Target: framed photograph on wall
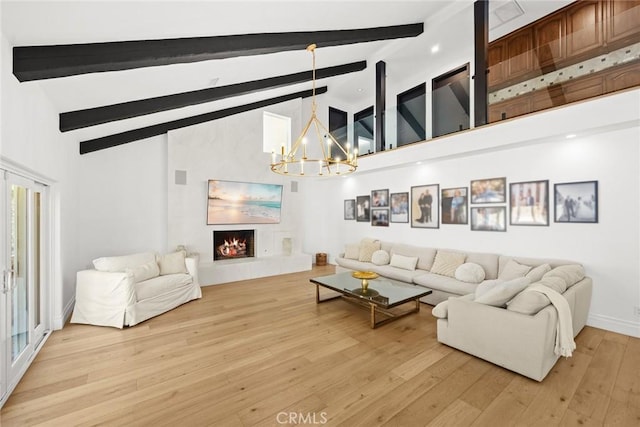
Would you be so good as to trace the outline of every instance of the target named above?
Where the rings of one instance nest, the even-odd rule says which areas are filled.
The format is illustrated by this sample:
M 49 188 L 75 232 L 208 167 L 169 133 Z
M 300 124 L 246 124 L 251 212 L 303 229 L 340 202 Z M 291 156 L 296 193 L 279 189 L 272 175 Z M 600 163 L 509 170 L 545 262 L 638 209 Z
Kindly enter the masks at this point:
M 443 189 L 441 193 L 442 224 L 468 224 L 468 187 L 459 187 L 457 188 L 453 188 Z
M 372 226 L 389 226 L 389 209 L 385 208 L 372 208 L 371 210 L 372 222 Z
M 509 220 L 510 225 L 549 226 L 548 199 L 549 181 L 547 180 L 525 182 L 510 183 L 509 188 L 510 210 Z
M 355 220 L 356 218 L 355 214 L 356 208 L 356 203 L 355 199 L 346 199 L 348 200 L 344 200 L 344 219 L 347 220 Z
M 359 222 L 370 222 L 370 195 L 364 196 L 356 196 L 356 220 Z
M 502 203 L 506 202 L 506 180 L 505 176 L 500 178 L 495 178 L 476 180 L 471 180 L 471 204 L 490 203 Z
M 382 190 L 373 190 L 371 193 L 371 204 L 372 208 L 383 207 L 389 207 L 389 189 L 384 189 Z
M 506 207 L 502 206 L 498 207 L 471 207 L 471 231 L 506 231 Z
M 582 182 L 576 182 L 555 184 L 554 189 L 554 210 L 555 222 L 594 223 L 598 223 L 598 181 L 584 181 Z
M 390 195 L 391 205 L 390 218 L 390 222 L 395 223 L 409 223 L 409 192 L 404 192 L 402 193 L 393 193 Z
M 436 184 L 411 187 L 411 227 L 420 228 L 439 228 L 439 185 Z

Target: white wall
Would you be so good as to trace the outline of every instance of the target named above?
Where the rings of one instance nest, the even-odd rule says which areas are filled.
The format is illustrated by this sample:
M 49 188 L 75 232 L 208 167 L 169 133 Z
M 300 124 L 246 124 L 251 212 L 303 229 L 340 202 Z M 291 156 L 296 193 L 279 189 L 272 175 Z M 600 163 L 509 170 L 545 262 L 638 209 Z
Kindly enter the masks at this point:
M 589 324 L 640 337 L 640 319 L 634 315 L 634 306 L 640 305 L 639 236 L 640 152 L 638 146 L 640 139 L 640 90 L 582 103 L 433 141 L 374 155 L 360 161 L 362 170 L 347 178 L 311 182 L 310 191 L 305 194 L 307 207 L 320 202 L 324 209 L 306 209 L 308 231 L 303 250 L 310 253 L 319 251 L 328 252 L 331 260 L 348 244 L 369 236 L 391 241 L 405 241 L 419 245 L 535 257 L 551 257 L 582 262 L 595 283 Z M 564 224 L 551 222 L 549 227 L 507 226 L 507 233 L 471 231 L 468 225 L 440 225 L 440 229 L 416 229 L 407 224 L 392 223 L 389 227 L 373 227 L 369 224 L 343 220 L 343 200 L 369 194 L 371 190 L 388 189 L 392 192 L 409 192 L 412 185 L 439 184 L 441 189 L 469 185 L 470 180 L 504 176 L 511 182 L 549 179 L 551 193 L 555 183 L 591 180 L 599 180 L 599 224 Z M 578 137 L 568 140 L 565 133 L 577 133 Z M 425 160 L 418 166 L 416 160 Z
M 82 232 L 78 239 L 78 244 L 85 267 L 89 267 L 93 259 L 102 256 L 112 256 L 147 251 L 167 252 L 167 187 L 166 176 L 167 154 L 167 135 L 155 137 L 83 155 L 79 160 L 78 205 L 79 213 L 76 226 Z
M 270 171 L 268 167 L 272 153 L 263 153 L 263 110 L 257 110 L 174 131 L 169 133 L 168 164 L 164 175 L 168 183 L 168 246 L 170 250 L 179 245 L 185 245 L 189 251 L 200 253 L 201 262 L 213 262 L 213 230 L 256 229 L 256 257 L 282 254 L 282 237 L 293 238 L 293 251 L 299 251 L 303 237 L 302 219 L 298 214 L 300 193 L 291 191 L 291 180 Z M 207 183 L 209 179 L 284 185 L 280 224 L 207 225 Z M 292 140 L 300 133 L 300 120 L 301 100 L 295 100 L 268 107 L 264 110 L 292 118 Z M 175 185 L 175 170 L 186 171 L 187 185 Z
M 53 209 L 53 229 L 52 256 L 53 282 L 47 284 L 53 292 L 53 322 L 55 327 L 61 327 L 66 310 L 70 310 L 75 293 L 75 272 L 83 262 L 77 239 L 82 232 L 77 226 L 78 208 L 81 204 L 78 198 L 78 144 L 73 138 L 59 133 L 57 113 L 37 83 L 19 83 L 12 73 L 12 55 L 11 47 L 3 35 L 1 42 L 2 59 L 1 76 L 2 105 L 0 154 L 7 163 L 26 173 L 31 177 L 37 177 L 50 186 L 51 202 Z M 5 233 L 1 233 L 4 241 Z

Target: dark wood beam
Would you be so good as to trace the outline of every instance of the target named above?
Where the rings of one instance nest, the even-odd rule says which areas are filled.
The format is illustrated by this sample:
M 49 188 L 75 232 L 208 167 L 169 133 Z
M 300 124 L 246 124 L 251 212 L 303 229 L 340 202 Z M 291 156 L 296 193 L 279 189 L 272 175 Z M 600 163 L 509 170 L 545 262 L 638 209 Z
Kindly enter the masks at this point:
M 375 101 L 375 152 L 385 151 L 385 125 L 386 103 L 386 64 L 383 60 L 376 63 L 376 77 L 375 86 L 376 90 Z
M 423 32 L 424 23 L 359 29 L 320 31 L 270 33 L 150 40 L 112 42 L 41 46 L 19 46 L 13 48 L 13 72 L 19 81 L 28 81 L 69 76 L 90 73 L 122 70 L 179 63 L 185 63 L 305 49 L 310 44 L 315 43 L 319 48 L 326 47 L 410 37 L 415 37 Z
M 302 72 L 229 85 L 139 100 L 86 109 L 62 113 L 59 117 L 60 130 L 64 132 L 114 121 L 126 119 L 182 107 L 204 103 L 232 97 L 304 82 L 312 80 L 312 70 Z M 366 66 L 366 60 L 337 66 L 324 68 L 316 70 L 316 78 L 321 79 L 364 70 Z
M 474 44 L 475 48 L 474 63 L 474 68 L 475 72 L 474 79 L 474 121 L 475 127 L 481 126 L 488 123 L 488 84 L 487 71 L 489 20 L 489 0 L 478 0 L 474 2 Z
M 207 113 L 128 131 L 103 137 L 80 142 L 80 154 L 84 154 L 113 147 L 163 134 L 171 130 L 182 128 L 226 117 L 248 111 L 276 104 L 298 98 L 304 98 L 312 96 L 312 90 L 306 90 L 278 97 Z M 322 94 L 327 92 L 327 86 L 316 88 L 316 95 Z

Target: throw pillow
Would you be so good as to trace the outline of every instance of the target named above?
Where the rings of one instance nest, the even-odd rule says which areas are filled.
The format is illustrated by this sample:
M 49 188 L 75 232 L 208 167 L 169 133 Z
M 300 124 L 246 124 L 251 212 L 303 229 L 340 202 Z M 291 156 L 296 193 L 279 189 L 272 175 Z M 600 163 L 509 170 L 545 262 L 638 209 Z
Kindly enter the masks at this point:
M 548 277 L 559 277 L 563 279 L 566 283 L 567 288 L 572 286 L 584 278 L 585 276 L 584 268 L 580 265 L 576 264 L 572 264 L 570 265 L 563 265 L 555 268 L 550 271 L 543 276 L 543 278 Z
M 504 282 L 503 280 L 497 279 L 493 279 L 491 280 L 486 280 L 479 284 L 476 288 L 474 293 L 474 297 L 477 298 L 483 295 L 492 289 L 499 284 Z
M 394 267 L 412 271 L 414 270 L 417 264 L 418 258 L 416 257 L 408 257 L 398 254 L 394 254 L 391 260 L 390 265 Z
M 563 278 L 558 277 L 548 276 L 549 277 L 544 277 L 537 283 L 548 287 L 552 289 L 561 294 L 565 292 L 567 288 L 567 285 Z
M 433 265 L 431 269 L 431 273 L 433 273 L 450 277 L 455 277 L 455 272 L 457 268 L 465 262 L 466 256 L 465 254 L 443 251 L 438 250 L 436 254 L 435 259 Z
M 374 264 L 380 266 L 389 264 L 390 260 L 389 253 L 381 249 L 376 251 L 372 254 L 371 261 Z
M 542 293 L 525 289 L 525 290 L 516 295 L 511 301 L 507 303 L 507 310 L 523 314 L 532 315 L 538 313 L 543 308 L 550 304 L 549 298 Z
M 438 318 L 445 319 L 448 317 L 448 305 L 449 301 L 445 300 L 436 305 L 432 310 L 433 317 L 434 316 Z
M 551 303 L 548 297 L 542 293 L 526 289 L 524 291 L 514 297 L 507 305 L 508 310 L 524 314 L 532 315 L 537 313 Z M 551 277 L 544 277 L 535 284 L 543 285 L 552 289 L 561 294 L 565 292 L 567 286 L 565 282 L 562 278 L 549 276 Z
M 154 260 L 144 264 L 133 268 L 126 268 L 125 273 L 132 275 L 135 283 L 141 282 L 159 276 L 160 272 L 158 264 Z
M 357 260 L 359 258 L 360 246 L 359 244 L 347 244 L 345 247 L 345 253 L 344 258 Z
M 371 259 L 374 252 L 381 249 L 380 241 L 368 242 L 364 242 L 364 238 L 360 246 L 359 255 L 358 260 L 362 262 L 371 262 Z
M 549 264 L 543 264 L 541 265 L 536 267 L 530 270 L 525 276 L 526 277 L 530 279 L 532 283 L 534 283 L 540 280 L 541 280 L 544 275 L 545 274 L 551 270 L 551 268 Z
M 523 277 L 533 268 L 530 266 L 524 265 L 517 262 L 512 259 L 508 261 L 508 262 L 498 276 L 499 279 L 506 280 L 510 280 Z
M 454 275 L 456 279 L 464 282 L 480 284 L 484 280 L 485 276 L 485 272 L 483 268 L 478 264 L 472 263 L 464 263 L 457 268 Z
M 172 253 L 163 255 L 158 257 L 158 262 L 160 273 L 160 275 L 177 274 L 184 274 L 188 273 L 185 262 L 185 257 L 186 253 L 182 251 Z
M 498 284 L 490 290 L 485 293 L 478 298 L 475 299 L 475 302 L 498 307 L 502 307 L 527 287 L 530 283 L 529 279 L 523 277 L 503 282 Z

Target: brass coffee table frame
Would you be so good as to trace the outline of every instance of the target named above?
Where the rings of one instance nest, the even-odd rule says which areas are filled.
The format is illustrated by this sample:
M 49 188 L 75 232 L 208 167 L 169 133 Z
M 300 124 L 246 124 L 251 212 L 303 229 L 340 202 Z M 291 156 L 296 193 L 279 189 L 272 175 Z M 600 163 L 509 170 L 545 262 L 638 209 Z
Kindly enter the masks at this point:
M 369 307 L 370 315 L 370 327 L 373 329 L 390 322 L 420 311 L 420 298 L 432 293 L 432 291 L 425 288 L 424 291 L 414 296 L 390 305 L 386 307 L 374 300 L 360 296 L 345 289 L 341 290 L 319 282 L 314 279 L 309 280 L 316 285 L 316 304 L 318 304 L 340 298 L 342 298 L 364 308 Z M 339 295 L 321 299 L 320 296 L 320 286 L 335 292 L 339 293 Z M 414 307 L 405 311 L 397 312 L 390 311 L 389 308 L 393 308 L 398 306 L 410 304 L 408 303 L 414 303 Z M 385 319 L 377 320 L 377 314 L 382 314 L 387 316 Z

